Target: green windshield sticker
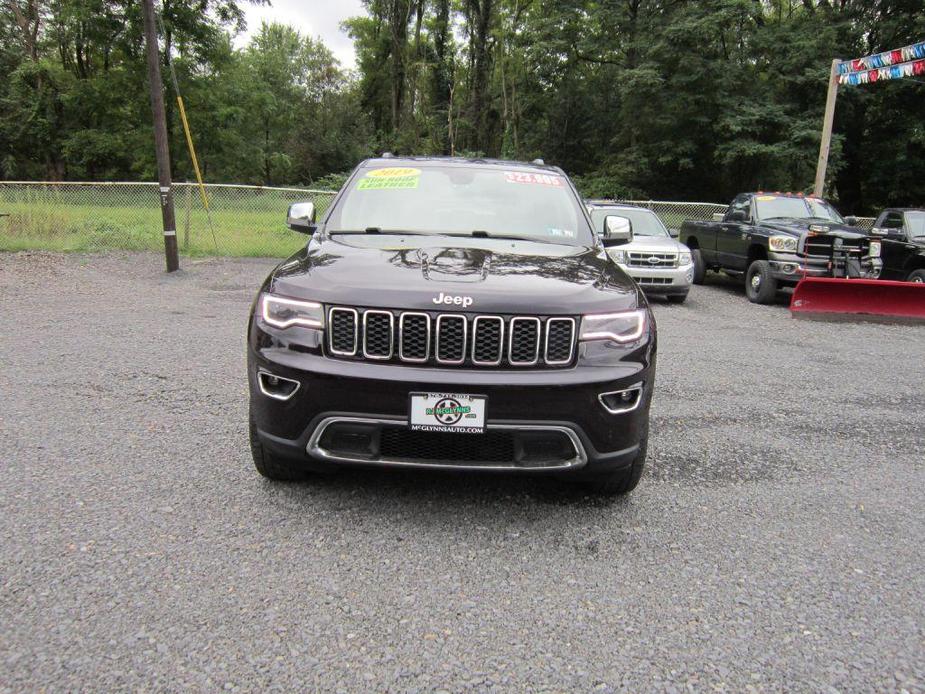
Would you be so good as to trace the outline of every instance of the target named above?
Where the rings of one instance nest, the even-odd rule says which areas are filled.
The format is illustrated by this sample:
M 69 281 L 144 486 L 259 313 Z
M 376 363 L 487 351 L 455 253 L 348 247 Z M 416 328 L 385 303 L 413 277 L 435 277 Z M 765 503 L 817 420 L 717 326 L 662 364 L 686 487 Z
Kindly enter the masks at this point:
M 411 175 L 413 176 L 379 177 L 365 178 L 360 180 L 356 190 L 383 190 L 406 189 L 417 189 L 420 179 L 419 175 Z
M 421 169 L 406 167 L 388 167 L 369 171 L 356 187 L 360 190 L 416 189 L 418 186 Z

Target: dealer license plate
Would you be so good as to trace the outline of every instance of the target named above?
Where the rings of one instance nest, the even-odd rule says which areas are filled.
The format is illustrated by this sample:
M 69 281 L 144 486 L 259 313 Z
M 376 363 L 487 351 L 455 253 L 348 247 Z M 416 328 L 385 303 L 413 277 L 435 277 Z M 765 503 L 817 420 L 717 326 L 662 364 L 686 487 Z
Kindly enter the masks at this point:
M 411 430 L 462 433 L 484 433 L 487 397 L 478 395 L 443 393 L 411 393 L 409 425 Z

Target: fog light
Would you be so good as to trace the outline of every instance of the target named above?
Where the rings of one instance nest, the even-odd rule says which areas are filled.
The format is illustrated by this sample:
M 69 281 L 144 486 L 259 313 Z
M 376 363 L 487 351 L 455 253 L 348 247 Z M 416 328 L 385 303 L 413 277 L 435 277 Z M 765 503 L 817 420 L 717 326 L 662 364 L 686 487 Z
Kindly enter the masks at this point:
M 601 404 L 610 414 L 619 414 L 629 412 L 636 409 L 641 402 L 641 398 L 643 383 L 638 383 L 624 390 L 602 393 L 598 396 Z
M 300 386 L 299 382 L 295 380 L 286 378 L 264 371 L 258 371 L 257 376 L 259 388 L 264 395 L 271 398 L 283 401 L 290 399 L 296 393 Z

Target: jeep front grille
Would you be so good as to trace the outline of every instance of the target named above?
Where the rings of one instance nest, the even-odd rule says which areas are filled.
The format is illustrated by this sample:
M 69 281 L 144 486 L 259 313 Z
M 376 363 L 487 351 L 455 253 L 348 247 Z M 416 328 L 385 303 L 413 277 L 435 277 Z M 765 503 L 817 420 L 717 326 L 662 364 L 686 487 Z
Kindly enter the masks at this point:
M 676 267 L 678 262 L 678 254 L 673 252 L 665 253 L 660 253 L 628 251 L 628 265 L 632 267 L 659 268 Z
M 520 367 L 537 366 L 563 367 L 571 364 L 574 357 L 576 334 L 576 320 L 570 317 L 556 317 L 455 314 L 333 307 L 329 309 L 328 353 L 333 357 L 389 361 L 399 363 L 486 367 L 507 365 Z

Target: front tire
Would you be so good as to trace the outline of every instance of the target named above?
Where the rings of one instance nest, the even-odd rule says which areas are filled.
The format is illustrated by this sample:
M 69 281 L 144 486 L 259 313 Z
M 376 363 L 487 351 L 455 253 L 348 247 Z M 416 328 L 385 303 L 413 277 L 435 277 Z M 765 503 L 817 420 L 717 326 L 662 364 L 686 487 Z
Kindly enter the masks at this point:
M 765 260 L 755 260 L 750 264 L 745 277 L 745 290 L 747 298 L 753 303 L 762 304 L 770 304 L 775 301 L 779 282 L 772 276 L 770 264 Z
M 250 446 L 255 467 L 262 476 L 268 479 L 276 481 L 295 481 L 303 479 L 307 476 L 306 471 L 296 463 L 272 453 L 265 448 L 259 439 L 255 422 L 252 415 L 249 418 L 249 432 Z
M 605 473 L 589 479 L 585 482 L 585 486 L 594 493 L 604 496 L 618 496 L 628 494 L 637 487 L 643 473 L 647 451 L 647 439 L 643 439 L 640 443 L 639 450 L 636 457 L 630 466 L 613 472 Z
M 692 249 L 692 259 L 694 267 L 693 270 L 693 284 L 702 285 L 704 282 L 706 272 L 706 268 L 702 256 L 701 252 L 698 248 Z
M 925 283 L 925 269 L 919 269 L 914 271 L 908 276 L 907 281 L 914 283 Z

